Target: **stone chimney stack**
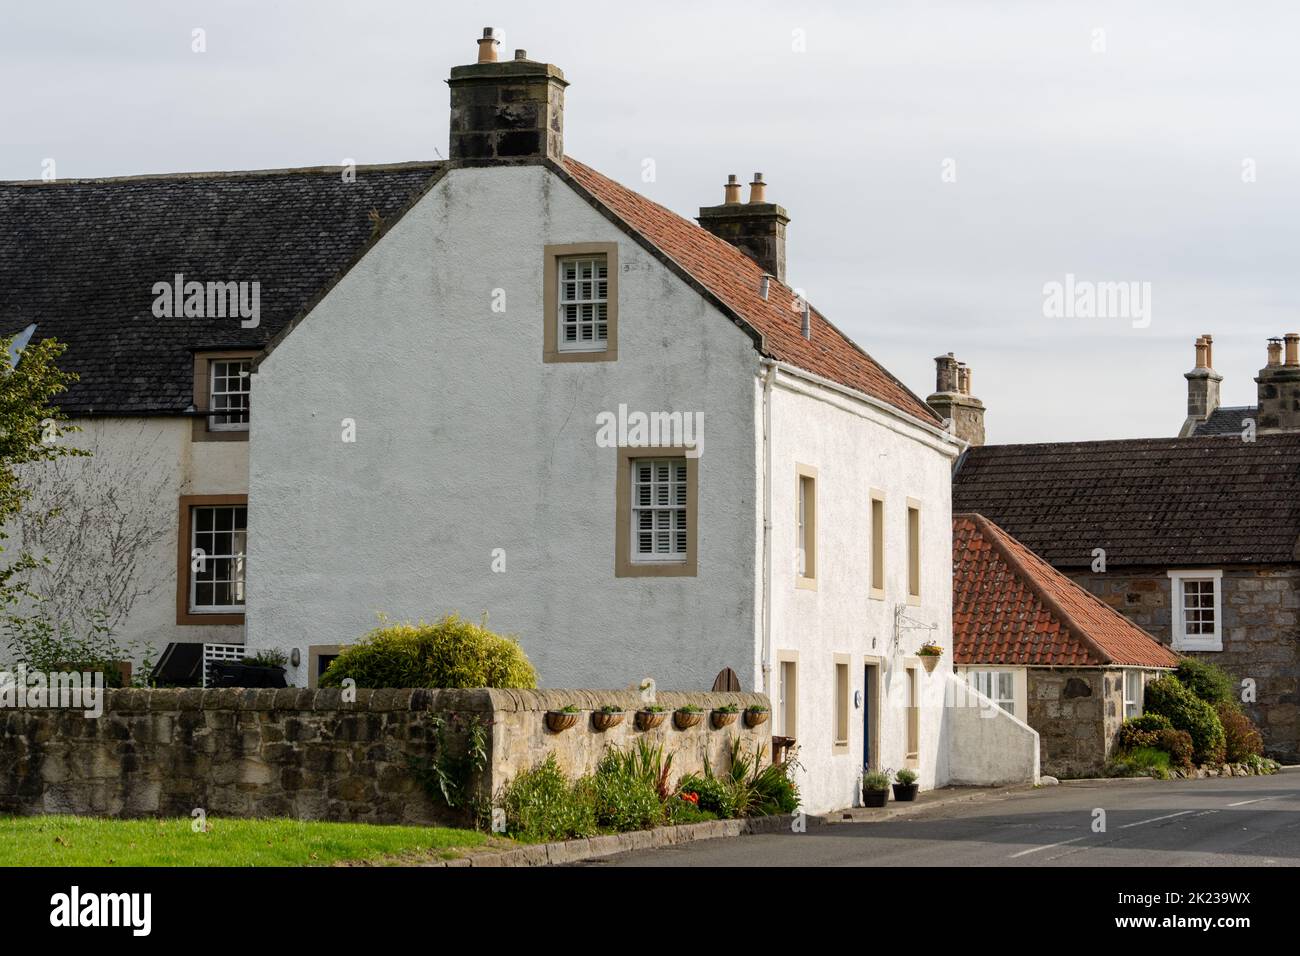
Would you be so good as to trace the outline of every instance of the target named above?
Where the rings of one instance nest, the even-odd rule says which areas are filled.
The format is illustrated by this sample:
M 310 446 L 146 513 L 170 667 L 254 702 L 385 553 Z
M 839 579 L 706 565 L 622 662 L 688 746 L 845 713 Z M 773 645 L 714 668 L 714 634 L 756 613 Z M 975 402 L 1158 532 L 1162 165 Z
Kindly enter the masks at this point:
M 927 403 L 942 418 L 949 422 L 950 431 L 973 446 L 982 446 L 985 442 L 984 422 L 985 408 L 982 402 L 971 394 L 971 369 L 963 363 L 958 362 L 951 352 L 936 358 L 936 392 L 927 398 Z
M 525 50 L 516 51 L 514 60 L 498 60 L 499 42 L 492 27 L 487 27 L 478 41 L 477 63 L 454 67 L 447 82 L 451 90 L 450 155 L 451 160 L 552 160 L 558 162 L 563 159 L 563 123 L 565 79 L 561 70 L 553 65 L 527 60 Z
M 1300 431 L 1300 333 L 1289 333 L 1281 340 L 1274 338 L 1269 341 L 1268 362 L 1255 379 L 1258 386 L 1258 411 L 1257 428 L 1260 433 Z M 1285 361 L 1282 360 L 1284 341 Z
M 724 204 L 700 208 L 697 220 L 701 226 L 716 236 L 733 244 L 781 282 L 786 282 L 786 227 L 790 220 L 785 208 L 767 201 L 762 172 L 754 174 L 747 204 L 740 201 L 740 184 L 732 173 L 724 187 Z
M 1194 425 L 1205 421 L 1220 405 L 1220 385 L 1223 377 L 1213 370 L 1212 335 L 1205 334 L 1197 338 L 1195 345 L 1196 365 L 1193 370 L 1185 374 L 1188 384 L 1187 421 L 1184 426 L 1184 434 Z

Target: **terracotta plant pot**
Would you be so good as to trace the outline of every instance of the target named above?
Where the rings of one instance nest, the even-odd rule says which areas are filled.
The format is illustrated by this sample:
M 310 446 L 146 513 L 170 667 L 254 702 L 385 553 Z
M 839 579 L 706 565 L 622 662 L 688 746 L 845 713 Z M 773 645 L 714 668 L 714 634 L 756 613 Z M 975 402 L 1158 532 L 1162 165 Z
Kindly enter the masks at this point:
M 720 729 L 735 722 L 738 716 L 738 712 L 727 712 L 716 710 L 711 711 L 711 722 L 714 729 Z
M 673 713 L 674 720 L 674 724 L 678 730 L 686 730 L 699 724 L 703 718 L 703 712 L 690 712 L 678 710 Z
M 636 729 L 640 731 L 647 731 L 652 730 L 660 726 L 664 721 L 667 716 L 668 711 L 649 711 L 641 710 L 636 712 L 634 720 Z
M 546 714 L 546 725 L 549 730 L 555 733 L 559 733 L 571 728 L 575 725 L 580 715 L 577 713 L 568 713 L 561 711 L 548 711 Z
M 933 673 L 940 659 L 940 655 L 921 655 L 920 658 L 921 663 L 927 673 Z
M 611 712 L 595 711 L 592 715 L 593 728 L 598 732 L 604 732 L 622 723 L 626 714 L 622 712 Z
M 769 712 L 765 711 L 754 711 L 746 710 L 744 713 L 744 722 L 747 727 L 751 728 L 759 726 L 765 723 L 769 717 Z
M 868 790 L 864 789 L 862 792 L 862 803 L 863 807 L 872 807 L 877 808 L 886 806 L 889 794 L 888 790 Z
M 893 783 L 892 786 L 895 800 L 901 802 L 908 802 L 915 801 L 919 790 L 919 784 L 914 783 L 910 784 Z

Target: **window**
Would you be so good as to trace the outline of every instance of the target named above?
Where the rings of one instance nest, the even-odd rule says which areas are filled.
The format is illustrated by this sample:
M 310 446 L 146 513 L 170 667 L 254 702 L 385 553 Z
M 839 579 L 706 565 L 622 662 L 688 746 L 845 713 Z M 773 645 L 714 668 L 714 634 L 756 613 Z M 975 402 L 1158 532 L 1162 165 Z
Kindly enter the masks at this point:
M 907 511 L 908 559 L 908 604 L 919 604 L 921 592 L 921 554 L 920 503 L 909 498 Z
M 609 361 L 617 358 L 618 262 L 616 242 L 545 246 L 544 252 L 544 307 L 543 362 Z
M 245 604 L 245 581 L 247 546 L 247 498 L 242 495 L 219 495 L 215 496 L 184 496 L 180 500 L 177 579 L 177 624 L 243 624 Z
M 208 427 L 213 430 L 247 430 L 249 421 L 249 399 L 251 375 L 251 359 L 222 359 L 209 362 L 209 380 Z
M 876 599 L 885 599 L 885 504 L 883 492 L 873 491 L 871 497 L 871 512 L 870 597 Z
M 1144 683 L 1142 671 L 1137 670 L 1124 670 L 1124 719 L 1139 716 L 1142 712 Z
M 850 709 L 849 700 L 850 691 L 849 682 L 849 657 L 845 655 L 835 655 L 834 674 L 835 679 L 834 696 L 835 714 L 834 727 L 833 750 L 837 752 L 847 752 L 849 744 Z
M 778 706 L 779 734 L 791 738 L 797 737 L 797 660 L 790 658 L 779 660 Z
M 1221 607 L 1222 571 L 1168 571 L 1171 582 L 1172 628 L 1172 642 L 1174 650 L 1222 650 Z
M 919 710 L 918 668 L 910 665 L 906 670 L 905 690 L 906 694 L 906 758 L 910 761 L 916 761 L 919 756 Z
M 796 587 L 815 589 L 817 572 L 816 527 L 816 469 L 800 465 L 796 467 L 796 538 L 795 553 Z
M 686 457 L 686 448 L 656 448 L 622 447 L 620 455 L 616 494 L 618 505 L 616 516 L 616 576 L 692 575 L 696 574 L 696 546 L 697 458 Z
M 194 360 L 194 381 L 192 403 L 196 414 L 193 421 L 192 441 L 247 441 L 250 420 L 250 399 L 253 362 L 257 352 L 255 351 L 197 353 Z
M 1015 702 L 1014 673 L 1006 671 L 969 671 L 967 675 L 968 681 L 978 692 L 991 700 L 1007 712 L 1015 716 Z
M 333 662 L 348 645 L 311 645 L 308 649 L 308 688 L 315 688 L 319 686 L 319 679 Z

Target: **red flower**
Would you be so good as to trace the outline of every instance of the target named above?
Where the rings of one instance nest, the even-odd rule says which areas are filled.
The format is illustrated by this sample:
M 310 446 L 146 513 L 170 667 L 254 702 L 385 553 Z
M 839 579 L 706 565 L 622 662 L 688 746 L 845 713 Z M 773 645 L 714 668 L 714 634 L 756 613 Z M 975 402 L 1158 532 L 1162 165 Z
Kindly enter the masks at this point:
M 698 805 L 699 801 L 699 797 L 697 793 L 693 792 L 684 792 L 680 794 L 683 799 L 693 804 Z

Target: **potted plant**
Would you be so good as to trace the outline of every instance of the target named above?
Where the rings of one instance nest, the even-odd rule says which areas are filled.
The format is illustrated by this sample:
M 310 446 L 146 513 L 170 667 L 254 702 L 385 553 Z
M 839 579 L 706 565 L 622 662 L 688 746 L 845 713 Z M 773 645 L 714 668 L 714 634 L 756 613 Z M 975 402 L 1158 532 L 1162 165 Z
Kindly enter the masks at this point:
M 625 715 L 624 710 L 615 705 L 605 705 L 592 713 L 593 728 L 598 732 L 604 732 L 621 723 Z
M 942 647 L 936 643 L 928 640 L 926 643 L 922 644 L 917 653 L 920 660 L 927 673 L 932 673 L 935 669 L 943 652 Z
M 758 704 L 754 704 L 747 707 L 744 712 L 744 722 L 747 727 L 751 728 L 759 726 L 766 722 L 769 717 L 769 709 L 764 705 Z
M 915 770 L 908 769 L 898 770 L 895 776 L 896 780 L 893 785 L 894 797 L 896 801 L 905 802 L 915 801 L 920 787 L 917 783 L 918 775 Z
M 730 703 L 714 708 L 711 712 L 711 722 L 714 729 L 720 729 L 736 721 L 740 711 L 739 706 L 734 703 Z
M 580 713 L 580 709 L 575 705 L 570 704 L 558 710 L 551 710 L 546 713 L 546 725 L 549 730 L 555 733 L 560 733 L 574 726 Z
M 686 730 L 699 724 L 703 718 L 703 708 L 693 704 L 686 704 L 674 711 L 674 724 L 678 730 Z
M 654 729 L 662 724 L 667 715 L 667 711 L 665 707 L 655 704 L 648 704 L 637 711 L 634 720 L 636 729 L 640 731 L 646 731 Z
M 884 807 L 887 803 L 891 778 L 890 771 L 881 771 L 866 769 L 862 779 L 862 806 L 867 807 Z
M 245 658 L 239 662 L 213 662 L 210 666 L 212 685 L 216 687 L 268 688 L 286 688 L 285 666 L 288 662 L 288 655 L 276 649 L 262 649 L 254 656 Z

